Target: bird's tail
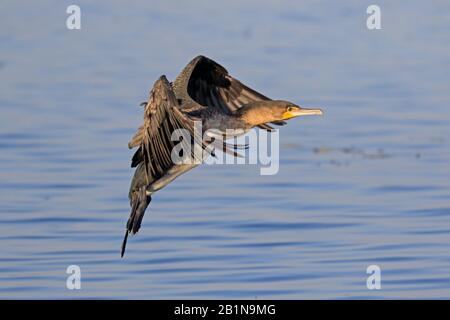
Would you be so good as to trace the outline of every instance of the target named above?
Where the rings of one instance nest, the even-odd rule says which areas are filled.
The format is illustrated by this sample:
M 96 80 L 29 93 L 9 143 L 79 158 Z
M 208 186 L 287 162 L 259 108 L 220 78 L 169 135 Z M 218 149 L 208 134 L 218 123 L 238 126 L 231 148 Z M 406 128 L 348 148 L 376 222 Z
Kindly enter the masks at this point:
M 146 187 L 144 186 L 137 192 L 132 193 L 131 198 L 131 211 L 130 216 L 127 222 L 126 231 L 122 245 L 121 252 L 121 258 L 124 254 L 129 233 L 136 234 L 140 228 L 143 217 L 146 209 L 151 201 L 151 196 L 146 195 Z

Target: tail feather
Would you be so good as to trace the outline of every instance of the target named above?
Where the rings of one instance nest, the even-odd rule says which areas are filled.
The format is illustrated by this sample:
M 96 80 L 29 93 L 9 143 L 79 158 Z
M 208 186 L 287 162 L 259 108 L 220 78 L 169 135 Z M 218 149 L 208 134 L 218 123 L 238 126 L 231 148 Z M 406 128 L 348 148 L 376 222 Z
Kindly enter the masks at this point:
M 122 245 L 121 252 L 121 258 L 125 254 L 126 245 L 129 233 L 135 234 L 139 231 L 143 217 L 144 217 L 145 211 L 151 201 L 151 196 L 146 195 L 146 187 L 144 186 L 139 189 L 139 191 L 134 193 L 130 196 L 132 197 L 131 202 L 131 211 L 130 216 L 127 222 L 126 231 Z
M 124 255 L 127 241 L 129 232 L 130 231 L 126 230 L 123 242 L 122 241 L 121 253 L 121 257 L 125 256 Z

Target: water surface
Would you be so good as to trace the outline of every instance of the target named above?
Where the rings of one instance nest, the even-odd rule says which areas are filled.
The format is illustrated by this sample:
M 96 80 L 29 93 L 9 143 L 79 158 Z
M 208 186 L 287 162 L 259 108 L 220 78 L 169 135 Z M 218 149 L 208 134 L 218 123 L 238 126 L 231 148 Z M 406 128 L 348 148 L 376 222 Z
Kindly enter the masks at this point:
M 231 1 L 225 6 L 209 1 L 129 3 L 118 1 L 77 1 L 82 10 L 82 30 L 69 32 L 65 26 L 67 1 L 3 2 L 0 6 L 0 298 L 152 298 L 290 298 L 450 298 L 450 71 L 450 3 L 443 1 L 376 2 L 382 9 L 382 30 L 370 31 L 365 26 L 367 1 L 282 1 Z M 258 166 L 203 166 L 185 175 L 155 195 L 138 236 L 130 238 L 125 259 L 118 257 L 129 208 L 127 193 L 132 171 L 127 143 L 143 118 L 139 102 L 144 101 L 153 82 L 163 73 L 171 80 L 197 54 L 207 55 L 222 63 L 237 78 L 271 97 L 325 108 L 326 116 L 291 120 L 280 132 L 280 172 L 274 176 L 260 176 Z M 66 290 L 66 267 L 75 264 L 82 268 L 82 290 Z M 368 290 L 366 268 L 374 263 L 382 269 L 382 290 Z

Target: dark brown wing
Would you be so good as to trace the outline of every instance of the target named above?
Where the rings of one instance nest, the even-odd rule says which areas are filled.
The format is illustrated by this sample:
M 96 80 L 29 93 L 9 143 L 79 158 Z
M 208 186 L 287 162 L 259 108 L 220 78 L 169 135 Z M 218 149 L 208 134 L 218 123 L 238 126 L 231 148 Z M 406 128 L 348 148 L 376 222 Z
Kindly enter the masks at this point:
M 263 100 L 270 100 L 269 98 L 250 88 L 228 74 L 227 70 L 219 64 L 208 58 L 201 56 L 196 58 L 197 61 L 190 76 L 187 86 L 187 91 L 190 97 L 201 105 L 220 108 L 222 112 L 231 113 L 248 103 Z M 268 125 L 264 124 L 259 127 L 268 130 L 273 129 Z M 280 121 L 273 124 L 284 125 L 285 121 Z
M 172 150 L 176 142 L 171 140 L 171 136 L 174 130 L 179 129 L 185 129 L 192 133 L 193 131 L 193 121 L 181 112 L 178 108 L 178 102 L 168 81 L 165 76 L 161 76 L 155 83 L 145 107 L 144 114 L 144 124 L 139 128 L 137 132 L 128 144 L 129 148 L 139 147 L 132 159 L 132 167 L 136 167 L 143 162 L 146 178 L 146 184 L 150 183 L 164 175 L 168 170 L 174 166 L 171 156 Z
M 178 109 L 179 105 L 171 86 L 165 77 L 161 76 L 155 83 L 151 91 L 144 110 L 144 123 L 129 143 L 129 148 L 139 147 L 132 159 L 132 167 L 137 167 L 130 186 L 129 195 L 131 210 L 130 214 L 126 227 L 126 231 L 122 245 L 121 256 L 125 255 L 124 254 L 129 232 L 134 234 L 138 232 L 146 210 L 151 200 L 151 195 L 147 194 L 147 187 L 170 172 L 176 165 L 173 161 L 171 156 L 175 143 L 171 138 L 174 130 L 181 129 L 186 129 L 193 137 L 193 130 L 194 126 L 193 121 L 185 115 Z M 191 143 L 190 139 L 185 143 Z

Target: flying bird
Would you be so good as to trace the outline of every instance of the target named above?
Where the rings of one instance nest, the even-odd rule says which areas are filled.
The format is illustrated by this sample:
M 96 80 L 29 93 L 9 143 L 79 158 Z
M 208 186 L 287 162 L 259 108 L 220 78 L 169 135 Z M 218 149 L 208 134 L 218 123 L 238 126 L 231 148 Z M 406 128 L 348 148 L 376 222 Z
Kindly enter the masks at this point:
M 255 127 L 269 131 L 273 130 L 272 125 L 284 125 L 286 120 L 303 115 L 322 115 L 321 109 L 307 109 L 290 102 L 281 100 L 272 100 L 247 86 L 229 74 L 226 69 L 214 61 L 204 56 L 197 56 L 182 70 L 173 83 L 169 83 L 165 76 L 161 76 L 155 83 L 151 91 L 147 102 L 143 103 L 144 109 L 144 122 L 128 144 L 129 149 L 138 148 L 132 157 L 131 166 L 136 169 L 130 185 L 129 196 L 131 209 L 121 250 L 121 256 L 123 257 L 129 233 L 135 234 L 140 228 L 144 214 L 152 198 L 153 194 L 171 182 L 177 177 L 199 165 L 199 161 L 175 163 L 170 156 L 177 142 L 171 139 L 172 133 L 178 129 L 190 133 L 193 138 L 195 133 L 194 126 L 196 121 L 201 122 L 202 134 L 208 130 L 225 135 L 226 129 L 232 129 L 242 134 Z M 237 146 L 232 146 L 224 142 L 220 142 L 219 149 L 224 152 L 239 156 L 236 151 Z M 184 141 L 184 143 L 200 146 L 204 151 L 214 139 L 199 142 Z M 210 152 L 214 157 L 214 150 Z

